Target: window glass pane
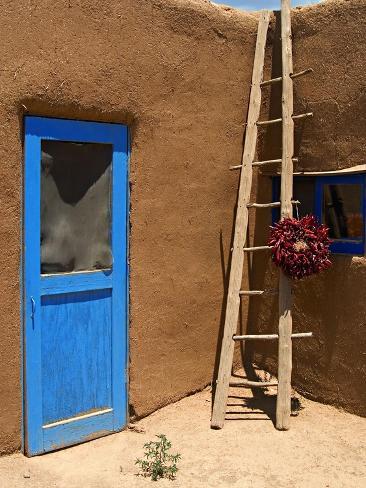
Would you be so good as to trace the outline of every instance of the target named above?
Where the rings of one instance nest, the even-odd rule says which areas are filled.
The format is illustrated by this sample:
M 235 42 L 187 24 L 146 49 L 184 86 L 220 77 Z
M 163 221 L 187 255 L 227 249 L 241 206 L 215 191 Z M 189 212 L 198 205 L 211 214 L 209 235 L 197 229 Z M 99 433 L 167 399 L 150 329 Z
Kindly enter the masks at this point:
M 314 204 L 315 200 L 315 178 L 310 177 L 302 178 L 298 178 L 294 177 L 293 194 L 293 198 L 301 203 L 298 205 L 299 215 L 301 217 L 310 214 L 314 214 L 315 212 Z M 294 216 L 296 216 L 296 208 L 294 208 Z
M 363 239 L 363 233 L 362 198 L 362 184 L 325 184 L 323 187 L 323 221 L 330 229 L 329 234 L 332 239 Z
M 110 268 L 112 264 L 111 243 L 111 177 L 112 145 L 92 143 L 77 143 L 58 141 L 43 140 L 41 144 L 42 155 L 41 160 L 41 273 L 56 273 Z

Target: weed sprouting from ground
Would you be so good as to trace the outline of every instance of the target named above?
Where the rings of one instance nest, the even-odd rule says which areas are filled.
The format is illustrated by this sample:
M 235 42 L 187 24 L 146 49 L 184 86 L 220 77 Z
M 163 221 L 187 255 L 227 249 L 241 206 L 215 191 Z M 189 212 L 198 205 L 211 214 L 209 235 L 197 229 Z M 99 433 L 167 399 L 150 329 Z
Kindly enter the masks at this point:
M 152 481 L 156 481 L 160 478 L 167 478 L 171 480 L 175 479 L 178 470 L 177 463 L 181 459 L 181 454 L 170 454 L 169 451 L 171 447 L 171 443 L 164 434 L 161 434 L 156 436 L 159 440 L 146 443 L 144 445 L 145 450 L 143 459 L 136 459 L 135 464 L 139 465 L 142 472 L 141 475 L 147 477 L 151 477 Z

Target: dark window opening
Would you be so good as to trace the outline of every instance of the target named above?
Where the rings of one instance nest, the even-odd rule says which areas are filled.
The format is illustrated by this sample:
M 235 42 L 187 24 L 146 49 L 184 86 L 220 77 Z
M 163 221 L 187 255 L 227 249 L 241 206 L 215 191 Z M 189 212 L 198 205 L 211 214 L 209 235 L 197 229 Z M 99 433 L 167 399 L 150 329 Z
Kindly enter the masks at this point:
M 345 184 L 341 185 L 335 184 L 325 184 L 323 187 L 323 220 L 329 229 L 329 234 L 332 239 L 363 239 L 362 191 L 362 186 L 355 184 Z

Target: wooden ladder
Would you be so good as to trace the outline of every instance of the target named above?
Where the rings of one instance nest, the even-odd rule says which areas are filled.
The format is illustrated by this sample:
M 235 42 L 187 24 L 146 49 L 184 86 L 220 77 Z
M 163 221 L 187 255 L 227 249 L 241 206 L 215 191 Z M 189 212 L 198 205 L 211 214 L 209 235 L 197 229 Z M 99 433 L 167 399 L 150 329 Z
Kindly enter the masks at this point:
M 248 208 L 256 208 L 281 207 L 281 218 L 293 217 L 293 204 L 298 203 L 292 200 L 293 186 L 293 163 L 298 160 L 294 156 L 294 120 L 312 116 L 312 112 L 293 116 L 293 79 L 312 71 L 308 69 L 293 75 L 290 6 L 291 0 L 281 0 L 282 73 L 282 77 L 262 81 L 267 34 L 270 17 L 270 11 L 261 11 L 258 28 L 244 146 L 241 165 L 232 167 L 229 169 L 241 169 L 230 274 L 225 321 L 211 423 L 211 427 L 218 429 L 223 427 L 229 390 L 235 341 L 258 340 L 278 340 L 278 383 L 272 383 L 248 381 L 238 386 L 256 387 L 277 386 L 276 428 L 282 430 L 289 429 L 291 407 L 292 338 L 309 337 L 312 333 L 292 334 L 292 298 L 291 281 L 281 271 L 279 282 L 279 325 L 278 334 L 260 335 L 235 335 L 237 328 L 241 296 L 263 295 L 266 290 L 240 290 L 241 286 L 245 252 L 268 251 L 270 246 L 245 247 L 248 227 Z M 266 165 L 281 162 L 281 201 L 262 204 L 250 202 L 253 173 L 253 167 Z M 282 122 L 282 159 L 255 161 L 258 127 Z M 262 88 L 282 81 L 282 118 L 263 121 L 259 121 Z

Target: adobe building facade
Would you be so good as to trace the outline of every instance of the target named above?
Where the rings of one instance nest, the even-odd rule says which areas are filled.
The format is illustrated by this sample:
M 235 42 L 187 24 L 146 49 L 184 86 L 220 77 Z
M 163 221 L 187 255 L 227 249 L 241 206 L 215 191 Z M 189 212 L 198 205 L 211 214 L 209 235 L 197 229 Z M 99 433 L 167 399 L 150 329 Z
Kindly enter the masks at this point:
M 22 448 L 27 398 L 24 394 L 24 322 L 28 304 L 24 304 L 24 196 L 26 189 L 24 150 L 27 132 L 25 121 L 29 116 L 123 125 L 128 130 L 129 204 L 129 287 L 127 393 L 130 418 L 140 417 L 206 386 L 213 378 L 223 319 L 230 250 L 238 179 L 228 168 L 240 162 L 257 28 L 258 15 L 218 6 L 204 0 L 115 0 L 74 2 L 41 0 L 34 5 L 21 0 L 15 5 L 1 2 L 0 28 L 4 39 L 0 47 L 1 70 L 0 95 L 1 132 L 0 145 L 1 250 L 0 411 L 0 453 L 8 453 Z M 300 171 L 322 171 L 346 168 L 365 163 L 365 31 L 366 6 L 363 0 L 335 1 L 292 11 L 295 69 L 314 68 L 314 74 L 298 81 L 295 88 L 295 112 L 314 111 L 314 119 L 302 126 L 297 135 Z M 294 325 L 298 331 L 314 331 L 315 339 L 295 345 L 293 385 L 314 399 L 336 405 L 365 416 L 366 394 L 363 384 L 365 380 L 366 260 L 362 255 L 333 255 L 333 269 L 296 285 Z M 242 324 L 252 330 L 276 330 L 276 299 L 250 307 L 243 301 Z M 253 284 L 270 286 L 277 275 L 270 262 L 261 257 L 252 271 Z M 251 217 L 251 239 L 258 243 L 265 239 L 271 219 L 270 213 Z M 262 133 L 260 156 L 278 157 L 279 139 L 275 130 Z M 279 69 L 275 15 L 268 44 L 268 75 Z M 276 351 L 270 347 L 253 350 L 254 359 L 271 371 L 276 369 Z M 256 196 L 266 202 L 272 192 L 272 176 L 257 175 Z M 271 115 L 278 110 L 277 93 L 267 93 L 265 107 Z

